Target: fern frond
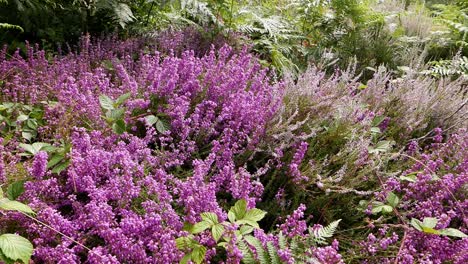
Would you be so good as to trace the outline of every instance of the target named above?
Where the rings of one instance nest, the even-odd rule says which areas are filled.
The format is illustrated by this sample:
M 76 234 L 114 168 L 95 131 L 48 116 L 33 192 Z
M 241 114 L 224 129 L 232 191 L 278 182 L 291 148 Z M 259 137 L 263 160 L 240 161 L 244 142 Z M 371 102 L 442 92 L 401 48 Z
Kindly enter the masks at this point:
M 256 264 L 255 258 L 251 250 L 247 244 L 242 240 L 237 241 L 237 245 L 239 249 L 242 253 L 243 257 L 242 258 L 242 262 L 245 264 Z
M 219 25 L 220 23 L 208 6 L 208 4 L 202 1 L 194 0 L 182 0 L 181 3 L 181 10 L 185 11 L 186 12 L 191 16 L 196 19 L 206 23 L 208 22 L 212 22 Z
M 342 220 L 340 219 L 335 221 L 334 221 L 325 227 L 322 227 L 318 229 L 312 231 L 311 235 L 313 236 L 314 240 L 318 243 L 322 243 L 324 242 L 326 238 L 328 238 L 332 237 L 337 228 L 339 223 Z
M 281 264 L 281 260 L 277 252 L 277 250 L 274 246 L 272 242 L 268 242 L 267 244 L 267 248 L 270 260 L 271 260 L 270 264 Z
M 287 242 L 285 236 L 281 233 L 280 232 L 278 240 L 279 248 L 282 249 L 286 249 L 287 247 Z
M 246 236 L 244 237 L 248 244 L 249 244 L 254 247 L 254 248 L 256 252 L 257 258 L 260 262 L 260 264 L 267 264 L 271 263 L 270 260 L 269 255 L 265 250 L 261 242 L 256 238 L 252 236 Z
M 5 29 L 10 30 L 8 29 L 20 30 L 18 31 L 24 32 L 23 28 L 17 25 L 13 25 L 8 23 L 0 23 L 0 29 Z

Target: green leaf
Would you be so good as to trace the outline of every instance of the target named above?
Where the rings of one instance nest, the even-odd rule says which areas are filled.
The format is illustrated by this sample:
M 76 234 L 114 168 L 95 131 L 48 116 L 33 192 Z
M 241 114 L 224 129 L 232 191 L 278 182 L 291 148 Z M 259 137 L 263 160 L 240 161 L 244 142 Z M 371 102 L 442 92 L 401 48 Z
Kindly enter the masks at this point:
M 242 224 L 246 224 L 256 228 L 259 228 L 259 226 L 257 222 L 256 221 L 241 219 L 242 220 L 237 220 L 236 223 L 240 225 Z
M 405 180 L 411 182 L 416 182 L 417 177 L 415 176 L 417 175 L 411 174 L 413 175 L 401 176 L 398 178 L 401 180 Z
M 27 139 L 25 140 L 31 141 L 34 136 L 33 134 L 29 132 L 24 132 L 23 130 L 22 134 L 22 138 Z
M 34 214 L 34 213 L 30 207 L 20 202 L 10 200 L 6 198 L 1 198 L 0 201 L 0 209 L 1 209 L 9 211 L 15 211 L 22 212 L 30 214 Z
M 234 223 L 236 219 L 235 213 L 231 210 L 228 212 L 228 218 L 231 223 Z
M 32 145 L 28 144 L 21 143 L 20 145 L 19 143 L 19 147 L 23 148 L 26 151 L 30 154 L 34 155 L 36 152 L 36 151 L 33 147 Z
M 117 120 L 112 124 L 112 128 L 115 133 L 118 134 L 123 134 L 126 130 L 126 126 L 124 120 L 120 119 L 118 120 Z
M 215 214 L 210 212 L 204 212 L 206 213 L 201 213 L 201 218 L 205 221 L 209 223 L 212 225 L 219 223 L 218 218 L 219 217 Z
M 212 226 L 213 224 L 209 222 L 205 221 L 201 221 L 201 222 L 196 223 L 193 227 L 191 231 L 192 234 L 196 234 L 204 231 Z
M 423 227 L 431 228 L 435 228 L 436 224 L 437 226 L 438 220 L 437 218 L 429 217 L 425 217 L 423 220 L 422 225 L 423 223 Z
M 440 230 L 440 234 L 443 235 L 455 237 L 464 238 L 468 237 L 468 236 L 459 230 L 454 228 L 448 228 Z
M 131 93 L 129 92 L 124 94 L 123 94 L 117 98 L 116 102 L 115 103 L 119 106 L 125 102 L 131 95 Z
M 5 256 L 10 259 L 15 260 L 20 260 L 28 264 L 33 252 L 33 246 L 30 241 L 25 238 L 15 234 L 4 234 L 0 236 L 0 248 Z
M 391 147 L 393 143 L 394 142 L 390 141 L 384 140 L 386 141 L 379 141 L 374 148 L 369 148 L 368 151 L 370 153 L 376 153 L 387 152 Z
M 20 180 L 8 185 L 7 190 L 6 192 L 9 199 L 12 200 L 16 200 L 24 191 L 24 184 L 25 180 Z
M 105 95 L 100 95 L 99 98 L 100 105 L 103 109 L 110 110 L 114 109 L 114 101 L 112 99 Z
M 378 127 L 385 119 L 385 117 L 383 116 L 376 116 L 372 121 L 372 126 L 374 127 Z
M 212 226 L 212 235 L 216 242 L 217 241 L 221 238 L 222 234 L 223 236 L 224 230 L 225 230 L 223 225 L 221 224 L 217 224 Z
M 183 226 L 183 230 L 186 231 L 191 232 L 191 231 L 193 227 L 195 225 L 188 222 L 185 222 Z
M 3 254 L 1 250 L 0 251 L 0 263 L 7 264 L 15 264 L 15 261 L 8 258 Z
M 381 202 L 373 202 L 372 205 L 372 214 L 383 213 L 389 213 L 393 211 L 393 210 L 392 206 L 386 205 Z
M 59 174 L 60 174 L 60 172 L 64 171 L 69 165 L 70 164 L 70 160 L 66 160 L 65 162 L 60 163 L 52 169 L 52 173 Z
M 190 260 L 191 262 L 191 257 L 192 257 L 191 253 L 187 253 L 187 255 L 186 253 L 182 259 L 181 259 L 179 263 L 181 264 L 185 264 L 189 263 Z
M 33 130 L 37 130 L 38 124 L 36 120 L 34 119 L 28 119 L 26 123 L 28 125 L 26 126 Z
M 25 121 L 29 119 L 29 116 L 22 114 L 18 116 L 16 121 L 21 122 Z
M 62 161 L 65 157 L 65 155 L 61 153 L 56 153 L 58 154 L 54 154 L 50 160 L 47 165 L 48 170 L 49 169 L 53 167 Z
M 167 122 L 162 120 L 158 118 L 157 122 L 156 123 L 156 130 L 161 133 L 163 133 L 169 130 L 169 128 L 170 128 L 168 123 Z
M 416 218 L 412 218 L 410 224 L 411 222 L 411 224 L 415 229 L 419 231 L 424 231 L 422 230 L 423 224 L 423 223 L 417 219 Z
M 115 120 L 122 119 L 124 115 L 125 111 L 125 109 L 121 108 L 116 108 L 118 109 L 114 109 L 107 111 L 106 115 L 107 121 L 111 122 Z
M 376 134 L 380 134 L 381 132 L 380 128 L 378 127 L 371 127 L 371 133 Z
M 246 213 L 247 209 L 247 204 L 246 200 L 242 199 L 242 200 L 237 201 L 233 207 L 231 207 L 230 211 L 232 211 L 237 219 L 242 219 Z
M 176 244 L 176 247 L 181 250 L 183 250 L 189 247 L 190 243 L 190 238 L 186 237 L 180 237 L 175 240 Z
M 386 199 L 387 199 L 388 202 L 391 207 L 392 205 L 393 209 L 394 207 L 395 209 L 399 202 L 399 200 L 398 196 L 396 196 L 393 192 L 389 192 Z
M 26 144 L 22 143 L 18 145 L 29 153 L 33 155 L 36 155 L 39 151 L 43 150 L 47 150 L 47 148 L 52 147 L 50 144 L 41 142 L 36 142 L 32 144 Z
M 244 225 L 240 227 L 240 232 L 243 236 L 244 235 L 251 233 L 254 229 L 253 227 L 246 225 Z
M 150 126 L 153 126 L 159 119 L 159 118 L 153 115 L 149 115 L 145 117 L 145 119 L 146 123 Z
M 254 208 L 252 209 L 247 211 L 243 219 L 246 220 L 256 221 L 257 222 L 264 218 L 264 217 L 266 214 L 266 212 L 256 208 Z
M 202 263 L 205 258 L 206 250 L 207 249 L 203 246 L 197 246 L 199 247 L 195 247 L 192 252 L 191 255 L 192 260 L 197 264 L 198 264 Z

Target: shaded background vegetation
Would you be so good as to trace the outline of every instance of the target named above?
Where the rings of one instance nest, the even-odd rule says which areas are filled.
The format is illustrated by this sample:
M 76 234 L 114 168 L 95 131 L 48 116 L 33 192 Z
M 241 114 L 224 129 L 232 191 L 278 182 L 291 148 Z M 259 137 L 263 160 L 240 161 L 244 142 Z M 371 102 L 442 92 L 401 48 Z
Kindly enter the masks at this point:
M 370 0 L 306 0 L 242 1 L 220 0 L 213 1 L 189 0 L 67 0 L 63 1 L 47 0 L 0 0 L 0 41 L 9 45 L 11 51 L 19 47 L 24 49 L 24 40 L 41 44 L 44 49 L 55 50 L 68 44 L 73 46 L 82 34 L 88 33 L 99 36 L 111 33 L 124 37 L 145 36 L 150 38 L 169 30 L 170 34 L 188 27 L 199 31 L 198 42 L 212 43 L 216 39 L 227 39 L 230 44 L 249 45 L 267 65 L 273 66 L 280 72 L 285 70 L 295 73 L 305 70 L 310 62 L 333 70 L 337 65 L 343 68 L 357 62 L 358 72 L 363 73 L 364 80 L 371 77 L 376 68 L 383 65 L 397 74 L 406 74 L 410 64 L 413 71 L 431 70 L 423 72 L 434 76 L 466 74 L 466 61 L 467 49 L 466 34 L 468 30 L 467 2 L 462 0 L 445 1 L 391 0 L 378 1 Z M 428 65 L 422 66 L 421 60 Z

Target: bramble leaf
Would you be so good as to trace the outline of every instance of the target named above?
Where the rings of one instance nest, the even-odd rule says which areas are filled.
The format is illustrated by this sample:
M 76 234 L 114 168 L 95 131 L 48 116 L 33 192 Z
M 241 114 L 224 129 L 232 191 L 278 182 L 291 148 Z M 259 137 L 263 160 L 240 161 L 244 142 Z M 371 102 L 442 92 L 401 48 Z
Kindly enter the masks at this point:
M 25 238 L 15 234 L 4 234 L 0 236 L 0 248 L 3 254 L 8 258 L 14 260 L 20 260 L 24 263 L 29 263 L 29 261 L 33 252 L 33 246 L 30 241 Z

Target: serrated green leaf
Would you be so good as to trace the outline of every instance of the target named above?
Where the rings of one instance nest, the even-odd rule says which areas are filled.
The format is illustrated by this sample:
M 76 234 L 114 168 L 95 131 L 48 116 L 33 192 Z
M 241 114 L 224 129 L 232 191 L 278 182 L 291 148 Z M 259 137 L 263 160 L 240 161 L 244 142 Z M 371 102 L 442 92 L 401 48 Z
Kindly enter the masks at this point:
M 3 254 L 1 250 L 0 251 L 0 263 L 7 264 L 15 264 L 15 261 L 8 258 Z
M 443 235 L 455 237 L 464 238 L 468 237 L 468 236 L 459 230 L 454 228 L 448 228 L 440 230 L 440 234 Z
M 398 205 L 399 201 L 398 195 L 397 197 L 393 192 L 389 192 L 387 195 L 387 200 L 388 204 L 394 208 Z
M 411 222 L 411 224 L 415 229 L 419 231 L 424 231 L 422 230 L 423 224 L 423 223 L 417 219 L 416 218 L 412 218 L 410 224 Z
M 124 120 L 120 119 L 118 120 L 117 120 L 112 124 L 112 128 L 115 133 L 121 135 L 119 134 L 123 134 L 126 130 L 126 126 Z
M 188 223 L 190 222 L 185 222 L 183 226 L 183 230 L 186 231 L 191 232 L 191 231 L 193 228 L 194 224 Z
M 67 161 L 62 162 L 57 165 L 52 169 L 52 173 L 59 174 L 60 174 L 60 172 L 64 171 L 69 166 L 70 162 L 70 160 L 65 160 Z
M 202 220 L 207 222 L 211 225 L 215 225 L 215 224 L 219 223 L 218 218 L 219 217 L 215 214 L 210 212 L 203 212 L 205 213 L 201 213 L 201 218 L 204 219 Z
M 50 160 L 47 165 L 48 170 L 49 169 L 53 167 L 63 160 L 65 157 L 65 155 L 61 153 L 56 153 L 58 154 L 54 154 Z
M 380 128 L 378 127 L 371 127 L 371 133 L 376 134 L 380 134 L 381 132 Z
M 131 93 L 129 92 L 124 94 L 123 94 L 117 98 L 116 102 L 114 102 L 118 105 L 116 106 L 119 106 L 125 102 L 129 97 L 130 99 Z
M 225 230 L 223 225 L 221 224 L 217 224 L 212 226 L 212 235 L 216 242 L 217 241 L 221 238 L 222 234 L 223 236 L 224 230 Z
M 28 127 L 33 130 L 37 130 L 37 125 L 38 127 L 37 121 L 34 119 L 28 119 L 26 122 L 27 127 Z
M 389 213 L 393 211 L 393 208 L 391 206 L 383 204 L 382 202 L 373 202 L 372 205 L 372 214 L 383 213 Z
M 234 223 L 236 219 L 235 214 L 231 209 L 228 213 L 228 218 L 231 223 Z
M 30 241 L 25 238 L 15 234 L 4 234 L 0 236 L 0 248 L 3 254 L 8 258 L 14 260 L 20 260 L 28 264 L 33 252 L 33 246 Z
M 242 220 L 237 220 L 236 223 L 240 225 L 245 224 L 249 225 L 256 228 L 259 228 L 259 226 L 257 222 L 256 221 L 241 219 Z
M 114 101 L 112 99 L 105 95 L 100 95 L 99 98 L 100 105 L 103 109 L 110 110 L 114 109 Z
M 37 154 L 36 153 L 35 147 L 34 149 L 33 146 L 29 144 L 26 144 L 23 143 L 19 144 L 19 146 L 20 147 L 30 154 L 35 155 L 33 154 Z
M 206 221 L 203 221 L 196 223 L 193 227 L 191 231 L 192 234 L 196 234 L 204 231 L 212 226 L 212 223 Z
M 401 180 L 405 180 L 411 182 L 416 182 L 416 177 L 417 179 L 416 175 L 409 175 L 405 176 L 400 176 L 399 179 Z
M 11 200 L 16 200 L 24 191 L 24 184 L 25 180 L 20 180 L 8 185 L 6 193 L 7 193 L 7 197 Z
M 370 153 L 379 153 L 386 152 L 392 147 L 390 146 L 394 143 L 392 141 L 388 141 L 386 140 L 384 141 L 379 141 L 373 148 L 369 148 L 368 151 Z
M 2 198 L 1 200 L 0 198 L 0 209 L 10 211 L 15 211 L 22 212 L 30 214 L 35 214 L 29 206 L 17 201 L 13 201 L 6 198 Z
M 431 228 L 435 228 L 436 224 L 437 226 L 438 220 L 437 218 L 430 217 L 426 217 L 423 219 L 422 226 L 424 227 Z
M 233 207 L 231 207 L 230 211 L 232 211 L 237 219 L 242 219 L 246 213 L 247 211 L 247 204 L 246 200 L 242 199 L 242 200 L 237 201 Z
M 190 260 L 191 262 L 191 253 L 187 253 L 187 255 L 186 253 L 182 259 L 181 259 L 179 263 L 181 264 L 185 264 L 189 263 Z
M 118 109 L 113 109 L 106 112 L 106 117 L 108 121 L 113 122 L 111 121 L 122 119 L 124 115 L 125 111 L 125 109 L 121 108 L 116 108 Z
M 146 123 L 150 126 L 153 126 L 159 119 L 159 118 L 153 115 L 149 115 L 145 117 L 145 119 Z
M 29 116 L 22 114 L 18 116 L 16 120 L 16 121 L 20 122 L 24 122 L 24 121 L 28 120 Z
M 246 225 L 244 225 L 240 227 L 240 232 L 243 236 L 244 235 L 251 233 L 254 229 L 253 227 Z
M 189 242 L 190 244 L 189 240 L 191 240 L 187 237 L 180 237 L 175 240 L 176 243 L 176 247 L 181 250 L 183 250 L 189 247 Z
M 266 212 L 256 208 L 255 208 L 248 210 L 244 216 L 243 219 L 246 220 L 256 221 L 257 222 L 264 218 L 264 217 L 266 214 Z
M 379 126 L 385 119 L 385 117 L 383 116 L 376 116 L 372 121 L 372 126 L 375 127 Z
M 169 124 L 165 121 L 162 120 L 158 118 L 158 120 L 156 122 L 156 129 L 159 133 L 163 133 L 169 130 Z
M 203 246 L 199 246 L 194 248 L 191 254 L 191 259 L 197 264 L 198 264 L 202 263 L 205 258 L 206 250 L 207 249 Z

